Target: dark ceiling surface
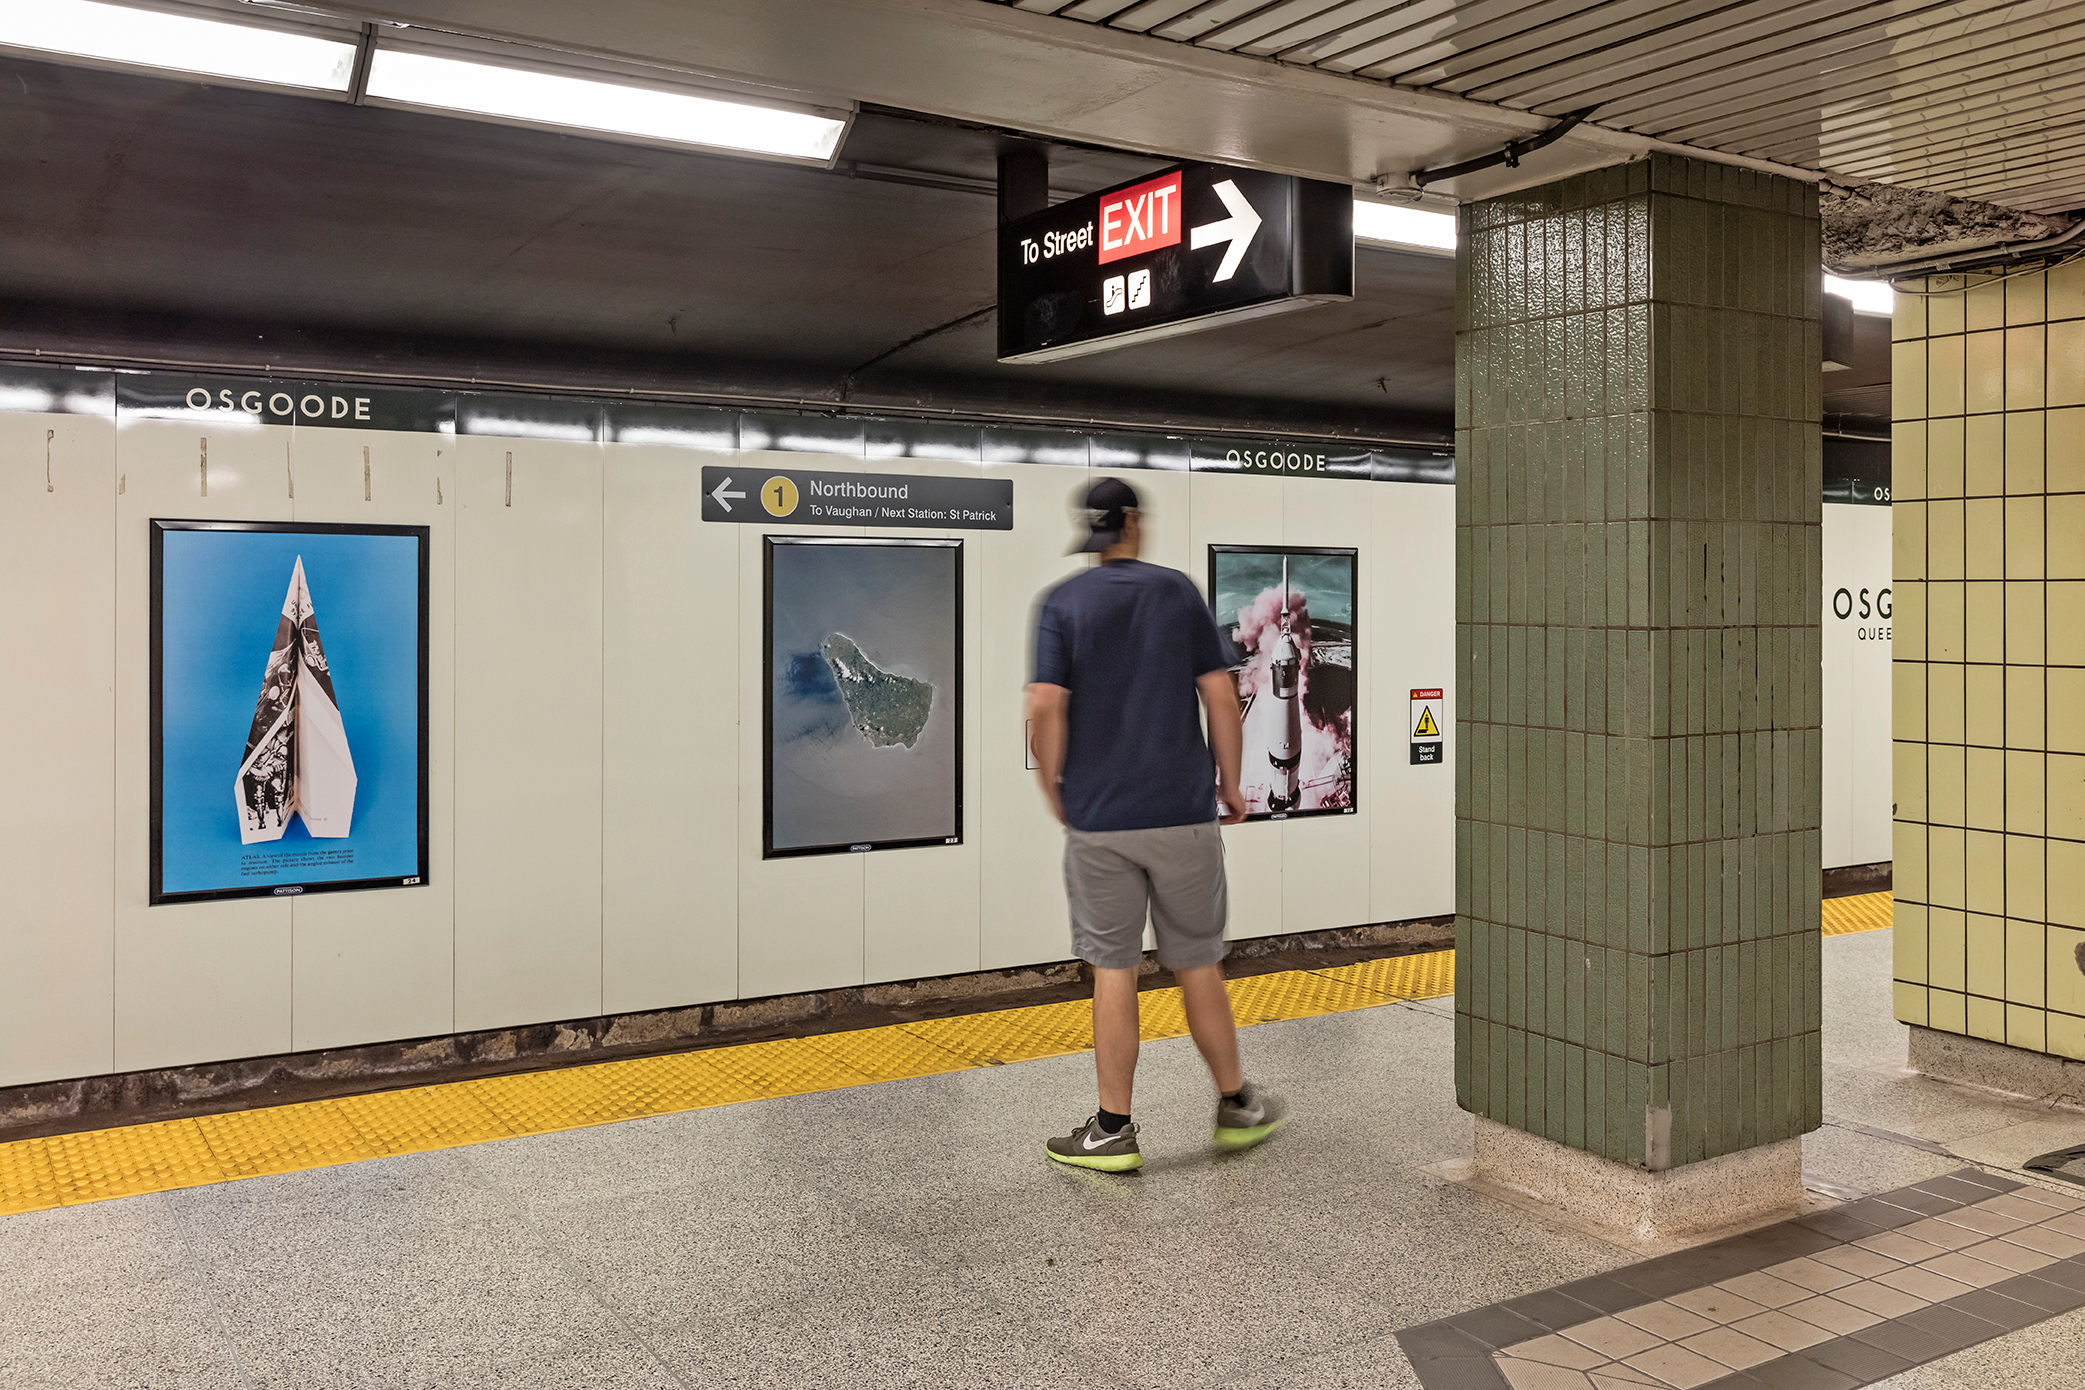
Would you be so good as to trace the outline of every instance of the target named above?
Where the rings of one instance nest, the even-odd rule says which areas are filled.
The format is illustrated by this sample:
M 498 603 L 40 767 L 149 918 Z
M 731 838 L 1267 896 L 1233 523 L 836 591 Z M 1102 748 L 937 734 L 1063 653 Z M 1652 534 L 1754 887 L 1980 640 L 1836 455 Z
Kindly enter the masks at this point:
M 684 153 L 442 117 L 0 58 L 0 350 L 418 377 L 1071 419 L 1286 431 L 1402 441 L 1445 440 L 1452 423 L 1452 261 L 1363 247 L 1356 300 L 1067 362 L 1010 368 L 994 361 L 995 157 L 1010 137 L 877 110 L 859 116 L 835 172 Z M 1063 198 L 1125 180 L 1158 165 L 1138 155 L 1052 148 L 1052 195 Z

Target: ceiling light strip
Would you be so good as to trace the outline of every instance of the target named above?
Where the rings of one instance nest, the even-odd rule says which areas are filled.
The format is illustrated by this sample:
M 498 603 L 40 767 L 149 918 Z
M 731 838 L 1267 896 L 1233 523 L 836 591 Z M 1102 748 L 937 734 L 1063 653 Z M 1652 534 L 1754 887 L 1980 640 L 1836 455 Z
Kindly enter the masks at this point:
M 427 109 L 509 123 L 558 128 L 659 143 L 830 164 L 848 121 L 836 115 L 744 103 L 681 92 L 519 69 L 423 52 L 380 46 L 372 58 L 365 96 L 366 103 Z
M 0 0 L 0 46 L 93 63 L 166 70 L 247 83 L 322 92 L 346 92 L 353 66 L 357 45 L 317 35 L 81 0 Z

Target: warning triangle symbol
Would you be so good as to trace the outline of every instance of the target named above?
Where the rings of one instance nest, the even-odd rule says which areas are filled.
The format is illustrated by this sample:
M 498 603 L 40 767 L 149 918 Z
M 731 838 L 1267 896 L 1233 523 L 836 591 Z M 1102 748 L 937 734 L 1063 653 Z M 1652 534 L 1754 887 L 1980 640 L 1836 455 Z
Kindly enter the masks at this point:
M 1440 737 L 1440 731 L 1433 717 L 1431 708 L 1427 706 L 1422 706 L 1421 718 L 1414 732 L 1414 737 Z

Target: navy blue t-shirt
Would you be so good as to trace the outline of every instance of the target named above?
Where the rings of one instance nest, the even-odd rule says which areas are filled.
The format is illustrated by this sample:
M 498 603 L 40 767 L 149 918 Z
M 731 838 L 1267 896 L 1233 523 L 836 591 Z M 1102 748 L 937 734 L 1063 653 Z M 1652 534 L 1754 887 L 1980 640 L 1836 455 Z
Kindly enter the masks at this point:
M 1196 678 L 1230 665 L 1226 643 L 1191 580 L 1177 571 L 1129 559 L 1096 566 L 1054 587 L 1042 602 L 1037 624 L 1033 680 L 1069 690 L 1068 737 L 1061 776 L 1061 798 L 1068 825 L 1081 831 L 1114 831 L 1209 823 L 1218 818 L 1214 765 L 1200 722 Z

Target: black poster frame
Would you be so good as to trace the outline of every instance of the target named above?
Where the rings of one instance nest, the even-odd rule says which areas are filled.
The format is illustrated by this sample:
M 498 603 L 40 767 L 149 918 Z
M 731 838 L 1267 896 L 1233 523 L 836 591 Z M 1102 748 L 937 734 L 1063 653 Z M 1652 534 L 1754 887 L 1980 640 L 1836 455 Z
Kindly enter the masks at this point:
M 965 843 L 964 784 L 964 642 L 963 567 L 965 548 L 963 538 L 875 537 L 770 534 L 763 537 L 762 652 L 762 860 L 911 848 L 956 846 Z M 774 840 L 774 564 L 777 547 L 810 545 L 842 547 L 939 548 L 953 551 L 953 674 L 954 748 L 952 802 L 954 833 L 950 835 L 776 848 Z
M 263 897 L 293 897 L 310 893 L 420 887 L 430 883 L 429 758 L 429 710 L 431 527 L 424 525 L 256 521 L 226 521 L 152 518 L 150 522 L 150 628 L 149 643 L 150 723 L 149 906 Z M 163 700 L 164 656 L 164 537 L 168 531 L 239 532 L 289 534 L 411 536 L 418 541 L 417 728 L 417 869 L 414 875 L 174 892 L 163 891 L 164 767 Z
M 1354 814 L 1358 811 L 1362 793 L 1360 749 L 1363 699 L 1360 663 L 1361 597 L 1358 547 L 1323 547 L 1210 543 L 1208 547 L 1208 595 L 1212 613 L 1228 644 L 1233 623 L 1216 607 L 1218 555 L 1254 555 L 1344 557 L 1348 560 L 1351 590 L 1354 666 L 1354 694 L 1352 742 L 1352 803 L 1345 807 L 1324 807 L 1277 812 L 1263 811 L 1248 813 L 1247 822 L 1281 821 Z M 1232 667 L 1234 679 L 1240 667 Z

